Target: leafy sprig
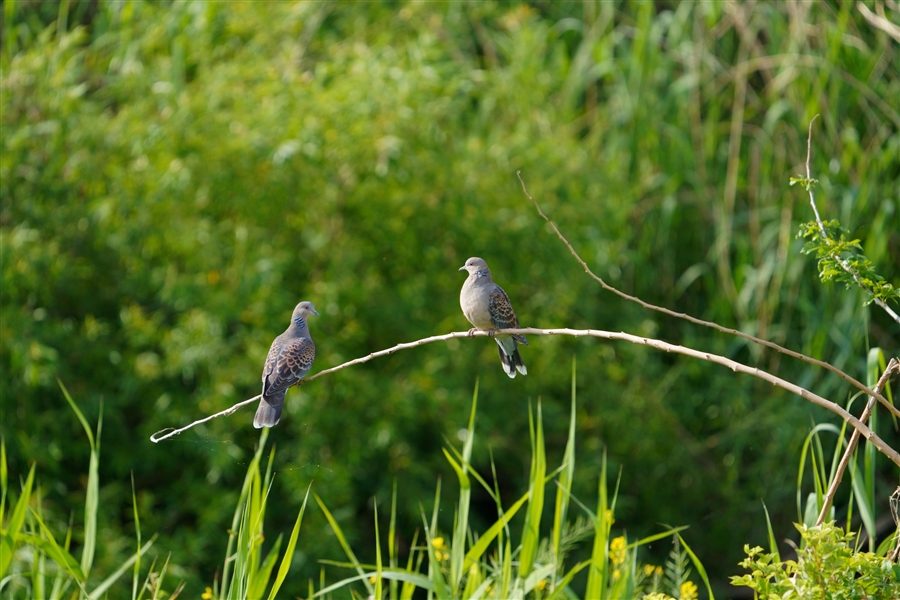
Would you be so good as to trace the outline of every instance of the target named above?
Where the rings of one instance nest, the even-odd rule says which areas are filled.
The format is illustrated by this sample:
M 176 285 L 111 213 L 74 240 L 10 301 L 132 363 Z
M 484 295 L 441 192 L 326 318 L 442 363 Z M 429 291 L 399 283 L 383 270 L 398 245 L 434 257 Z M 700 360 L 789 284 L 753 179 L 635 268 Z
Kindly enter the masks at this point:
M 876 272 L 873 263 L 861 252 L 862 248 L 858 239 L 848 239 L 848 233 L 837 220 L 823 221 L 825 235 L 816 220 L 801 224 L 797 237 L 806 239 L 802 252 L 806 254 L 816 254 L 820 280 L 825 283 L 832 282 L 844 283 L 848 288 L 856 284 L 869 295 L 866 305 L 879 299 L 883 302 L 900 300 L 900 291 Z M 791 184 L 800 183 L 806 187 L 816 180 L 800 180 L 791 177 Z

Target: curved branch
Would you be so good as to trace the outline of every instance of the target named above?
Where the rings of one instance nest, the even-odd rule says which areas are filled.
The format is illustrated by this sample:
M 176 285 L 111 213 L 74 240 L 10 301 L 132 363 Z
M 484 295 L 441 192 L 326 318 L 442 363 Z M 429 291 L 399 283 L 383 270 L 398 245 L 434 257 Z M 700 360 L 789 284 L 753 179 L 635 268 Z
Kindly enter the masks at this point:
M 532 335 L 565 335 L 577 337 L 594 337 L 613 340 L 622 340 L 641 345 L 645 345 L 667 352 L 673 352 L 719 364 L 730 368 L 734 371 L 751 375 L 772 383 L 836 414 L 855 428 L 898 466 L 900 466 L 900 455 L 858 419 L 836 404 L 795 384 L 756 368 L 747 366 L 719 355 L 704 352 L 654 339 L 637 336 L 621 332 L 612 332 L 595 330 L 521 328 L 519 329 L 504 329 L 504 333 L 516 333 Z M 322 371 L 300 382 L 298 385 L 306 384 L 317 378 L 357 364 L 365 363 L 375 358 L 388 355 L 400 350 L 411 348 L 434 342 L 456 338 L 489 336 L 488 332 L 477 330 L 473 332 L 452 332 L 394 346 Z M 196 425 L 218 417 L 231 414 L 241 407 L 259 399 L 259 395 L 248 400 L 243 401 L 226 410 L 204 418 L 184 427 L 170 431 L 166 429 L 151 436 L 151 441 L 156 443 L 185 431 Z
M 627 294 L 608 284 L 601 278 L 595 274 L 577 252 L 572 245 L 562 234 L 554 222 L 545 215 L 538 204 L 530 194 L 527 189 L 521 175 L 521 170 L 516 172 L 525 194 L 531 201 L 539 214 L 552 228 L 558 237 L 568 248 L 570 252 L 581 265 L 586 273 L 600 284 L 604 289 L 613 293 L 624 299 L 638 304 L 645 308 L 715 329 L 719 331 L 740 337 L 816 366 L 827 369 L 840 377 L 869 396 L 874 397 L 894 415 L 900 418 L 900 411 L 880 393 L 872 390 L 848 374 L 828 363 L 807 356 L 774 343 L 731 328 L 724 327 L 716 323 L 700 319 L 689 315 L 651 304 L 631 295 Z

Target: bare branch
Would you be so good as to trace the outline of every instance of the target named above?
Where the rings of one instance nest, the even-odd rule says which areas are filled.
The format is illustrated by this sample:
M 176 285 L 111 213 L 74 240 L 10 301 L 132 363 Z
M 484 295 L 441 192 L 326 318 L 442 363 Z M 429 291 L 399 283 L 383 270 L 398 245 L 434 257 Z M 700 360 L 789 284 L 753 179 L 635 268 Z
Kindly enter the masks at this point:
M 504 335 L 516 333 L 531 335 L 565 335 L 577 337 L 594 337 L 613 340 L 622 340 L 637 344 L 649 346 L 663 351 L 677 353 L 726 366 L 734 371 L 743 373 L 757 377 L 793 393 L 836 414 L 857 429 L 883 453 L 900 467 L 900 455 L 882 440 L 865 424 L 836 404 L 801 387 L 757 368 L 747 366 L 719 355 L 704 352 L 654 339 L 618 332 L 595 330 L 521 328 L 503 330 Z M 308 383 L 321 376 L 355 365 L 367 362 L 375 358 L 391 354 L 399 350 L 407 349 L 438 341 L 444 341 L 454 338 L 476 337 L 489 336 L 488 332 L 477 330 L 473 332 L 456 332 L 435 336 L 397 345 L 342 364 L 320 372 L 300 382 L 299 386 Z M 216 417 L 231 414 L 241 407 L 260 398 L 257 397 L 239 403 L 224 411 L 202 419 L 182 428 L 160 435 L 165 429 L 151 437 L 151 441 L 159 442 Z
M 858 429 L 854 430 L 825 496 L 823 505 L 816 521 L 816 525 L 822 524 L 831 506 L 838 487 L 859 440 L 860 433 Z M 896 358 L 892 358 L 876 384 L 875 391 L 881 392 L 895 371 L 900 373 L 900 361 Z M 874 407 L 875 401 L 874 397 L 869 397 L 865 408 L 860 417 L 861 423 L 866 423 Z
M 807 186 L 809 192 L 811 205 L 818 225 L 821 233 L 824 238 L 828 237 L 826 230 L 817 209 L 811 184 Z M 806 167 L 807 180 L 811 179 L 810 158 L 811 160 L 811 141 L 812 125 L 819 116 L 817 113 L 810 121 L 808 132 Z
M 258 395 L 254 397 L 238 403 L 227 409 L 198 420 L 184 427 L 176 429 L 172 428 L 168 428 L 158 431 L 149 437 L 152 442 L 156 443 L 179 434 L 193 427 L 222 416 L 227 416 L 236 412 L 239 408 L 252 403 L 260 399 L 262 395 Z
M 789 349 L 774 343 L 731 328 L 725 327 L 713 322 L 703 320 L 683 313 L 679 313 L 666 308 L 654 305 L 627 294 L 608 284 L 601 278 L 595 274 L 557 227 L 555 223 L 546 216 L 536 201 L 528 191 L 522 178 L 520 170 L 516 172 L 525 194 L 531 201 L 539 214 L 552 228 L 558 237 L 568 248 L 570 252 L 581 265 L 585 272 L 602 286 L 606 290 L 611 292 L 626 300 L 637 303 L 645 308 L 701 325 L 751 341 L 816 366 L 829 370 L 869 396 L 873 396 L 889 410 L 894 415 L 900 417 L 900 410 L 896 409 L 882 394 L 873 391 L 853 377 L 830 364 Z

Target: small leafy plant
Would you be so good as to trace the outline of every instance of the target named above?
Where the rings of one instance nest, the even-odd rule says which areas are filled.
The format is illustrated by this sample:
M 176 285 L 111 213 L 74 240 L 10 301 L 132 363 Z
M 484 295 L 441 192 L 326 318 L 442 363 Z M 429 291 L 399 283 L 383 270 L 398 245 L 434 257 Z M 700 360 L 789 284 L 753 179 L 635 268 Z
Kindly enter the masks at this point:
M 893 600 L 900 597 L 900 566 L 874 552 L 859 552 L 851 545 L 856 534 L 845 531 L 832 522 L 817 526 L 796 525 L 802 538 L 801 547 L 797 553 L 797 560 L 782 561 L 778 552 L 764 553 L 762 547 L 744 546 L 747 558 L 739 564 L 751 573 L 732 577 L 732 585 L 750 587 L 759 598 L 853 598 L 877 600 Z

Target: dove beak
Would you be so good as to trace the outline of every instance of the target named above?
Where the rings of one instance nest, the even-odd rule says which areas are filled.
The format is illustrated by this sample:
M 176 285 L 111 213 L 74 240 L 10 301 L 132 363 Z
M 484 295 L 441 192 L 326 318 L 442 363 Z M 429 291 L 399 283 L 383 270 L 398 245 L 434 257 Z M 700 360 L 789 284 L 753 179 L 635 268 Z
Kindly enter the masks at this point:
M 318 312 L 314 309 L 310 309 L 313 315 L 320 316 Z
M 459 271 L 463 271 L 467 270 L 466 266 L 463 266 L 458 269 Z

